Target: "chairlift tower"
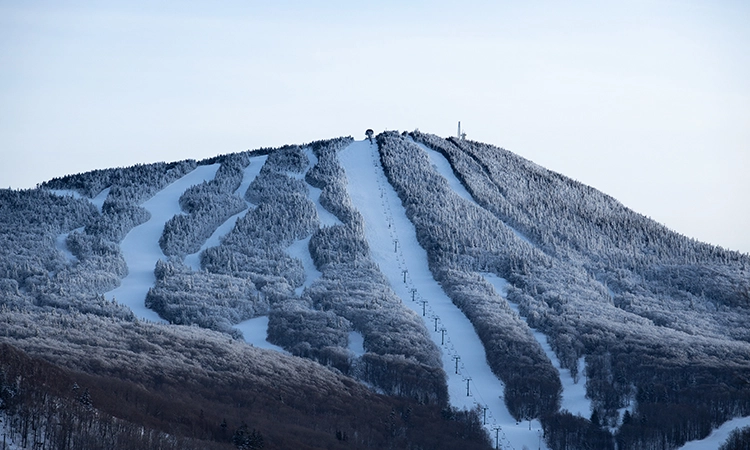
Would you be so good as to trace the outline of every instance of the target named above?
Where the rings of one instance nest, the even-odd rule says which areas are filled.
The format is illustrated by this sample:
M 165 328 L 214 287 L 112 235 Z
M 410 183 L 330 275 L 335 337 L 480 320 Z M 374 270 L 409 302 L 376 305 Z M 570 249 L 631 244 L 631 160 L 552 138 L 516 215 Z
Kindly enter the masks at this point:
M 466 133 L 461 131 L 461 124 L 459 120 L 458 123 L 457 140 L 464 140 L 466 136 Z

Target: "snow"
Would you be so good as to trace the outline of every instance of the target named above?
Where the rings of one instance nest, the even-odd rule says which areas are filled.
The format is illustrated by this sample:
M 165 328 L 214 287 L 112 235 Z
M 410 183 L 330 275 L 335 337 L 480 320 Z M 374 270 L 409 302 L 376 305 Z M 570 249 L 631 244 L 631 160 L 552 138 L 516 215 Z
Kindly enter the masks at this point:
M 420 143 L 416 144 L 426 152 L 431 163 L 438 173 L 440 173 L 447 181 L 452 190 L 461 197 L 475 204 L 475 202 L 472 196 L 460 181 L 455 175 L 449 161 L 440 153 Z
M 295 295 L 301 296 L 305 288 L 310 286 L 323 274 L 316 268 L 309 251 L 309 243 L 311 236 L 295 241 L 285 250 L 288 255 L 301 261 L 303 266 L 306 278 L 302 285 L 295 289 Z M 283 348 L 270 343 L 267 340 L 268 316 L 262 316 L 241 322 L 234 327 L 242 332 L 246 342 L 256 347 L 274 350 L 287 353 Z M 333 225 L 342 223 L 335 216 L 323 208 L 319 200 L 321 189 L 314 188 L 308 185 L 308 197 L 315 204 L 320 222 L 324 225 Z M 358 356 L 364 353 L 362 334 L 357 333 L 354 335 L 350 334 L 350 350 Z M 243 184 L 236 193 L 244 193 L 252 180 L 248 181 L 248 176 L 256 177 L 260 169 L 252 173 L 246 172 Z M 317 163 L 317 158 L 309 147 L 304 150 L 310 162 L 307 169 L 308 170 Z M 304 179 L 305 170 L 301 173 L 287 173 L 297 179 Z M 266 157 L 262 157 L 264 163 Z
M 554 366 L 558 371 L 563 390 L 561 397 L 561 410 L 566 410 L 573 414 L 587 419 L 591 416 L 592 408 L 591 401 L 586 396 L 586 392 L 585 388 L 586 382 L 584 358 L 579 358 L 578 363 L 578 380 L 576 381 L 571 374 L 569 369 L 562 368 L 559 360 L 550 345 L 546 336 L 542 333 L 532 328 L 532 334 Z M 507 294 L 507 288 L 508 284 L 507 280 L 490 273 L 482 273 L 484 277 L 504 299 Z M 509 306 L 520 316 L 518 304 L 508 301 Z
M 733 430 L 750 426 L 750 416 L 746 417 L 736 418 L 726 422 L 719 427 L 713 430 L 709 436 L 701 440 L 691 441 L 682 446 L 679 450 L 718 450 L 721 445 L 726 441 Z
M 133 228 L 125 237 L 121 243 L 120 247 L 129 270 L 128 276 L 123 278 L 119 287 L 105 294 L 106 298 L 113 299 L 129 307 L 138 318 L 156 322 L 164 322 L 157 313 L 145 307 L 145 300 L 147 292 L 154 284 L 156 280 L 153 272 L 157 261 L 166 258 L 159 245 L 159 239 L 162 235 L 165 223 L 175 215 L 182 213 L 178 200 L 184 191 L 194 185 L 213 179 L 220 164 L 214 164 L 205 166 L 200 166 L 157 193 L 150 199 L 141 205 L 151 214 L 151 218 L 146 222 Z
M 403 303 L 422 316 L 432 338 L 442 351 L 443 367 L 447 375 L 450 402 L 453 407 L 471 409 L 475 407 L 487 408 L 485 428 L 493 440 L 498 437 L 503 448 L 546 448 L 541 438 L 541 427 L 538 421 L 518 423 L 511 417 L 502 398 L 505 386 L 492 372 L 487 362 L 484 348 L 471 323 L 444 293 L 429 271 L 426 252 L 417 242 L 414 226 L 408 219 L 397 195 L 384 176 L 377 154 L 377 147 L 365 140 L 352 143 L 339 154 L 348 179 L 348 191 L 353 203 L 365 219 L 365 233 L 374 260 L 378 265 Z
M 286 250 L 288 255 L 301 261 L 305 271 L 306 278 L 302 285 L 295 289 L 296 296 L 301 296 L 305 288 L 310 286 L 323 275 L 317 270 L 309 251 L 309 243 L 311 236 L 307 238 L 293 242 Z M 341 223 L 337 217 L 326 210 L 320 203 L 320 195 L 322 190 L 308 185 L 308 197 L 315 205 L 320 224 L 326 226 L 333 226 Z M 304 179 L 304 174 L 317 163 L 317 158 L 311 148 L 307 147 L 304 151 L 310 162 L 306 170 L 299 174 L 294 174 L 296 179 Z
M 71 252 L 67 246 L 66 242 L 68 237 L 70 233 L 75 232 L 79 232 L 83 231 L 85 227 L 81 227 L 79 228 L 67 233 L 63 233 L 57 236 L 56 241 L 56 248 L 62 252 L 67 262 L 72 264 L 78 261 L 78 258 Z
M 322 206 L 320 202 L 320 197 L 322 190 L 309 185 L 307 187 L 309 191 L 309 199 L 315 204 L 319 220 L 322 226 L 328 226 L 339 225 L 343 223 L 335 216 L 335 215 L 331 213 Z
M 309 251 L 309 242 L 312 236 L 308 236 L 307 238 L 296 241 L 285 250 L 291 257 L 299 259 L 302 263 L 305 271 L 306 278 L 302 286 L 297 287 L 295 290 L 296 296 L 301 296 L 305 288 L 311 286 L 316 280 L 322 276 L 322 273 L 318 271 L 313 261 Z
M 242 332 L 245 342 L 256 347 L 286 353 L 283 348 L 270 343 L 266 340 L 269 320 L 268 316 L 259 316 L 236 324 L 233 328 Z M 186 256 L 183 262 L 196 272 L 202 270 L 200 263 L 200 253 L 206 249 L 220 245 L 222 238 L 233 229 L 237 221 L 248 213 L 253 205 L 247 201 L 248 208 L 232 216 L 222 223 L 203 244 L 198 252 Z M 267 159 L 267 155 L 251 157 L 249 165 L 245 168 L 240 186 L 235 190 L 234 195 L 244 199 L 245 194 L 250 185 L 259 174 Z
M 284 349 L 268 342 L 267 339 L 267 332 L 269 319 L 268 316 L 260 316 L 241 322 L 233 327 L 242 332 L 244 339 L 247 343 L 259 348 L 278 351 L 278 352 L 287 353 Z
M 560 362 L 551 347 L 545 335 L 532 329 L 534 337 L 558 371 L 563 388 L 561 409 L 567 410 L 571 413 L 589 419 L 591 412 L 591 401 L 585 397 L 585 370 L 583 357 L 578 362 L 578 369 L 579 379 L 577 383 L 571 375 L 569 370 L 561 367 Z M 449 161 L 440 153 L 422 144 L 417 144 L 426 152 L 433 166 L 447 181 L 452 190 L 461 197 L 479 206 L 454 173 Z M 507 296 L 508 281 L 493 274 L 483 274 L 486 280 L 495 287 L 496 291 L 503 297 Z M 518 237 L 526 242 L 531 243 L 528 238 L 513 228 L 509 227 Z M 509 302 L 512 308 L 518 313 L 518 306 Z
M 76 191 L 72 190 L 49 190 L 50 193 L 63 197 L 70 196 L 76 199 L 84 199 L 89 201 L 96 206 L 99 211 L 101 212 L 104 202 L 110 191 L 110 188 L 106 188 L 99 193 L 96 197 L 92 198 L 85 197 Z
M 103 206 L 104 202 L 109 194 L 110 190 L 110 188 L 108 187 L 100 192 L 97 196 L 90 200 L 98 209 L 101 213 Z
M 458 178 L 455 175 L 449 161 L 441 153 L 434 150 L 421 143 L 416 143 L 422 150 L 426 152 L 433 167 L 447 180 L 450 187 L 456 194 L 480 207 Z M 503 222 L 518 238 L 533 246 L 534 244 L 523 234 L 516 229 Z
M 222 238 L 233 229 L 238 219 L 245 216 L 249 212 L 249 208 L 248 208 L 232 216 L 220 225 L 204 243 L 197 252 L 185 256 L 184 263 L 194 271 L 201 271 L 200 254 L 206 249 L 220 245 Z
M 249 165 L 245 168 L 242 182 L 234 194 L 244 199 L 245 194 L 251 183 L 255 180 L 266 161 L 268 156 L 266 155 L 252 157 Z
M 315 205 L 320 223 L 324 226 L 330 226 L 342 224 L 342 223 L 338 218 L 323 207 L 320 202 L 320 196 L 322 192 L 322 189 L 316 188 L 308 184 L 307 187 L 309 192 L 308 197 Z M 305 153 L 310 162 L 308 170 L 316 165 L 319 160 L 310 147 L 306 147 Z
M 356 331 L 350 331 L 348 337 L 348 349 L 357 357 L 363 356 L 366 352 L 364 345 L 364 336 L 360 333 Z
M 249 212 L 251 204 L 248 202 L 248 208 L 230 217 L 218 227 L 200 248 L 197 252 L 187 255 L 184 259 L 184 263 L 194 271 L 198 271 L 202 270 L 200 262 L 200 253 L 208 248 L 220 245 L 222 238 L 233 229 L 237 221 Z M 243 199 L 248 188 L 258 175 L 268 156 L 264 155 L 251 158 L 250 163 L 244 171 L 242 182 L 234 194 Z
M 72 190 L 52 189 L 48 191 L 55 195 L 62 197 L 72 197 L 76 199 L 88 199 L 76 191 Z

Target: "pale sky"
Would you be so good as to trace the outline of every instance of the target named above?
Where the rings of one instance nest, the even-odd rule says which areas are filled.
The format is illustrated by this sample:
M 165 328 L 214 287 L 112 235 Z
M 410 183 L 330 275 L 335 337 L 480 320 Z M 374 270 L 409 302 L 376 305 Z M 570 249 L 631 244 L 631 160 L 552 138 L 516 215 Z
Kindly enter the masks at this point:
M 750 3 L 746 1 L 516 1 L 327 1 L 158 2 L 154 1 L 0 1 L 0 187 L 28 188 L 53 177 L 107 167 L 213 156 L 217 154 L 350 135 L 360 140 L 367 128 L 423 131 L 443 136 L 455 135 L 459 119 L 469 138 L 497 145 L 612 195 L 627 206 L 693 238 L 750 254 Z

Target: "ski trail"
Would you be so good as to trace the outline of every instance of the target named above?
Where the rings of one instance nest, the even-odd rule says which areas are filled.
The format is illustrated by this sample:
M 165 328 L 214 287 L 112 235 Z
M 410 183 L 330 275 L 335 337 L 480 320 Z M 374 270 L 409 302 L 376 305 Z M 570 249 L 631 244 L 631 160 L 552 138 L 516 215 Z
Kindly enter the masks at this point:
M 310 286 L 318 279 L 322 276 L 322 272 L 318 271 L 312 258 L 309 251 L 309 243 L 312 236 L 309 236 L 303 239 L 295 241 L 285 250 L 288 255 L 301 261 L 305 272 L 305 280 L 301 286 L 295 288 L 295 293 L 298 297 L 301 296 L 305 288 Z
M 592 405 L 590 399 L 586 398 L 585 384 L 586 385 L 584 358 L 578 360 L 578 381 L 574 380 L 569 370 L 562 368 L 559 360 L 549 344 L 547 337 L 542 333 L 532 328 L 532 335 L 542 348 L 558 372 L 563 389 L 561 401 L 561 409 L 566 409 L 571 413 L 586 418 L 590 418 Z M 447 181 L 456 194 L 480 207 L 455 175 L 449 161 L 440 153 L 431 149 L 423 144 L 417 143 L 427 154 L 433 166 Z M 482 274 L 489 283 L 495 287 L 496 292 L 507 301 L 507 281 L 493 274 Z M 518 305 L 508 302 L 512 309 L 523 319 L 518 310 Z M 515 230 L 509 227 L 519 238 L 528 242 L 527 238 Z
M 274 350 L 282 353 L 289 354 L 286 350 L 276 345 L 272 344 L 267 341 L 267 333 L 269 318 L 266 314 L 266 316 L 260 316 L 246 320 L 237 324 L 233 328 L 237 329 L 243 333 L 243 337 L 246 343 L 250 344 L 256 347 L 270 350 Z
M 309 243 L 311 236 L 305 238 L 294 242 L 285 250 L 288 255 L 301 261 L 303 265 L 305 273 L 305 280 L 302 285 L 295 289 L 295 295 L 301 296 L 305 288 L 310 286 L 323 275 L 317 269 L 309 251 Z M 327 226 L 331 226 L 341 224 L 340 220 L 321 205 L 320 200 L 321 189 L 315 188 L 306 183 L 308 191 L 308 199 L 315 205 L 320 225 Z M 317 164 L 318 160 L 310 146 L 303 150 L 309 161 L 308 167 L 299 174 L 289 174 L 297 179 L 304 180 L 305 173 Z
M 101 213 L 104 202 L 110 191 L 109 187 L 100 192 L 98 195 L 93 198 L 86 197 L 82 195 L 76 191 L 70 190 L 50 189 L 49 192 L 55 195 L 62 197 L 70 196 L 76 199 L 83 199 L 88 201 L 98 208 L 100 213 Z
M 141 205 L 151 214 L 151 218 L 146 222 L 133 228 L 125 237 L 121 243 L 120 247 L 129 270 L 128 275 L 122 279 L 119 287 L 105 294 L 106 298 L 113 299 L 129 307 L 138 318 L 156 322 L 164 323 L 157 313 L 145 307 L 145 299 L 148 291 L 154 284 L 156 280 L 153 272 L 157 261 L 165 257 L 159 245 L 159 240 L 163 232 L 165 223 L 175 215 L 181 213 L 179 199 L 186 189 L 194 185 L 213 179 L 220 164 L 215 164 L 206 166 L 200 166 L 155 194 L 152 198 Z
M 197 252 L 185 256 L 184 263 L 194 271 L 201 271 L 200 254 L 208 248 L 220 245 L 222 236 L 224 236 L 232 230 L 239 219 L 243 217 L 249 212 L 249 208 L 248 208 L 232 216 L 219 226 L 204 243 Z
M 502 399 L 504 385 L 495 377 L 487 363 L 484 348 L 471 323 L 444 293 L 429 271 L 426 251 L 418 244 L 414 226 L 409 220 L 396 193 L 386 179 L 380 164 L 376 146 L 365 140 L 352 143 L 340 153 L 340 161 L 345 170 L 348 181 L 347 189 L 353 203 L 365 219 L 365 233 L 373 259 L 378 265 L 403 303 L 422 316 L 431 336 L 443 353 L 443 367 L 446 373 L 451 406 L 459 408 L 480 408 L 485 427 L 492 439 L 505 448 L 546 448 L 541 437 L 541 427 L 538 421 L 518 423 L 511 417 Z
M 701 440 L 689 441 L 677 450 L 718 450 L 723 443 L 727 440 L 732 431 L 742 428 L 750 426 L 750 416 L 745 417 L 740 417 L 728 421 L 712 431 L 709 436 Z
M 81 227 L 66 233 L 59 234 L 56 238 L 56 248 L 64 255 L 65 259 L 68 264 L 72 264 L 78 262 L 78 258 L 71 252 L 67 245 L 67 239 L 70 234 L 74 232 L 82 232 L 86 227 Z
M 245 198 L 245 194 L 249 187 L 258 175 L 265 163 L 268 157 L 268 155 L 251 157 L 251 163 L 245 168 L 242 182 L 238 188 L 233 194 L 236 195 L 243 199 Z
M 233 229 L 237 221 L 248 213 L 252 204 L 246 201 L 248 208 L 232 216 L 220 225 L 204 243 L 197 252 L 187 255 L 184 259 L 184 263 L 194 271 L 198 271 L 202 270 L 200 262 L 200 255 L 205 249 L 220 245 L 222 238 Z M 234 193 L 234 195 L 238 196 L 244 200 L 244 195 L 250 185 L 258 175 L 267 158 L 267 154 L 262 156 L 252 157 L 250 163 L 244 171 L 242 183 Z
M 288 255 L 301 261 L 305 272 L 305 280 L 302 285 L 295 289 L 295 295 L 301 296 L 305 288 L 310 286 L 323 275 L 315 266 L 309 251 L 309 243 L 311 235 L 303 239 L 295 241 L 285 250 Z M 289 354 L 284 349 L 267 341 L 268 316 L 260 316 L 241 322 L 233 327 L 241 331 L 246 342 L 256 347 L 274 350 Z M 333 225 L 342 223 L 335 216 L 323 208 L 319 200 L 321 190 L 308 185 L 308 197 L 315 205 L 321 225 Z M 317 158 L 310 147 L 303 149 L 310 162 L 307 168 L 300 173 L 287 173 L 294 178 L 304 180 L 304 174 L 317 163 Z M 356 354 L 363 345 L 359 341 L 359 347 L 355 344 L 349 348 Z M 247 188 L 237 190 L 244 194 Z
M 307 184 L 307 186 L 309 193 L 308 198 L 315 204 L 321 226 L 327 226 L 340 225 L 342 223 L 337 217 L 322 206 L 320 202 L 320 196 L 323 190 Z M 312 148 L 309 147 L 305 149 L 305 153 L 309 159 L 310 163 L 305 173 L 317 164 L 318 160 L 317 156 L 313 152 Z
M 531 327 L 533 337 L 539 344 L 558 372 L 561 382 L 563 390 L 561 397 L 561 410 L 566 410 L 573 414 L 587 419 L 591 416 L 592 408 L 591 401 L 586 396 L 586 382 L 584 358 L 578 359 L 578 380 L 576 381 L 571 374 L 570 370 L 562 368 L 559 360 L 550 345 L 546 336 L 542 333 Z M 494 287 L 497 293 L 507 301 L 510 307 L 521 317 L 517 304 L 506 300 L 508 281 L 491 273 L 483 273 L 484 278 Z
M 256 347 L 287 353 L 284 349 L 267 341 L 268 316 L 259 316 L 238 323 L 233 328 L 241 331 L 245 342 Z M 247 201 L 248 208 L 232 216 L 219 226 L 205 242 L 197 252 L 186 256 L 183 262 L 196 272 L 202 270 L 200 263 L 200 255 L 205 249 L 220 245 L 222 238 L 233 229 L 237 221 L 248 213 L 254 205 Z M 251 157 L 249 165 L 245 168 L 240 186 L 233 193 L 244 200 L 244 196 L 250 185 L 259 174 L 267 159 L 268 155 Z
M 412 141 L 427 153 L 429 159 L 433 166 L 447 181 L 452 190 L 461 197 L 473 203 L 478 207 L 483 208 L 475 200 L 456 176 L 450 163 L 443 154 L 434 150 L 423 144 L 418 142 Z M 534 246 L 527 236 L 504 222 L 502 223 L 511 230 L 517 237 L 530 245 Z

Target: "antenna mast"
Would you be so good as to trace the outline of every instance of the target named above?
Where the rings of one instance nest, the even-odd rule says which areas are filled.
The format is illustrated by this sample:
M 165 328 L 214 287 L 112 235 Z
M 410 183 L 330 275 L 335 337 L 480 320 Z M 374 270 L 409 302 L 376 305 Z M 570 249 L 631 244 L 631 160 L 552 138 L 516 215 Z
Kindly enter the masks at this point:
M 464 140 L 466 136 L 466 133 L 461 131 L 461 124 L 459 120 L 458 125 L 457 140 Z

